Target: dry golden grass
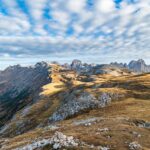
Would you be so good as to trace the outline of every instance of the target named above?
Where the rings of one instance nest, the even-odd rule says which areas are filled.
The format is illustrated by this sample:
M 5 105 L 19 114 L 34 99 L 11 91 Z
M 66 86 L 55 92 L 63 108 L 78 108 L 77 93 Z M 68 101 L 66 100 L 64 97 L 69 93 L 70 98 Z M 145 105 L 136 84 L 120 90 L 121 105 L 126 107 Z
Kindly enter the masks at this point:
M 149 129 L 141 128 L 137 126 L 134 124 L 134 120 L 138 120 L 149 121 L 150 123 L 150 114 L 149 110 L 150 106 L 150 101 L 140 100 L 131 98 L 122 101 L 118 101 L 107 107 L 102 109 L 92 110 L 88 112 L 75 117 L 68 120 L 60 121 L 62 122 L 56 123 L 62 128 L 58 129 L 58 130 L 69 136 L 70 135 L 74 136 L 76 138 L 89 144 L 93 144 L 96 146 L 102 145 L 103 146 L 107 146 L 107 145 L 112 148 L 110 149 L 121 150 L 128 150 L 128 145 L 130 142 L 137 141 L 143 146 L 144 150 L 148 150 L 150 147 L 149 138 L 150 140 L 150 131 Z M 6 150 L 11 150 L 13 146 L 13 148 L 24 145 L 28 142 L 29 143 L 30 143 L 31 139 L 40 138 L 38 137 L 46 138 L 51 137 L 54 133 L 55 131 L 39 129 L 35 130 L 16 137 L 10 140 L 8 144 L 8 149 Z M 100 118 L 102 119 L 98 121 L 97 120 L 96 124 L 92 124 L 91 126 L 77 125 L 74 124 L 75 121 L 85 120 L 89 118 L 95 118 L 93 117 Z M 107 132 L 100 132 L 98 131 L 99 127 L 100 129 L 107 128 L 110 130 Z M 134 135 L 133 132 L 137 132 L 142 136 L 138 138 Z
M 88 111 L 67 120 L 56 123 L 61 129 L 57 129 L 67 135 L 71 135 L 80 140 L 85 142 L 89 144 L 93 144 L 96 146 L 108 146 L 115 150 L 128 150 L 128 145 L 130 142 L 137 141 L 142 145 L 144 150 L 150 149 L 150 129 L 141 128 L 135 125 L 135 120 L 150 122 L 150 74 L 118 76 L 114 77 L 113 75 L 103 75 L 91 76 L 96 80 L 89 82 L 82 82 L 76 74 L 72 71 L 60 72 L 61 68 L 56 65 L 53 68 L 52 76 L 53 82 L 50 84 L 44 86 L 41 95 L 42 99 L 33 105 L 28 115 L 24 119 L 34 119 L 37 125 L 42 122 L 48 119 L 60 104 L 61 100 L 58 95 L 62 92 L 70 89 L 76 87 L 77 89 L 82 86 L 83 90 L 91 93 L 95 95 L 95 96 L 102 92 L 117 93 L 126 95 L 125 99 L 120 101 L 115 101 L 109 106 L 105 108 L 101 109 L 97 109 Z M 46 130 L 42 128 L 38 129 L 38 128 L 23 134 L 19 136 L 9 139 L 6 150 L 11 150 L 19 146 L 22 146 L 28 143 L 31 143 L 31 139 L 42 138 L 47 138 L 52 136 L 56 132 L 49 129 Z M 101 120 L 92 125 L 87 127 L 83 125 L 76 125 L 72 123 L 75 121 L 84 120 L 89 118 L 101 118 Z M 98 128 L 107 128 L 111 129 L 107 132 L 101 133 L 98 132 Z M 132 134 L 133 130 L 138 133 L 142 136 L 139 138 Z M 17 119 L 22 119 L 22 118 L 18 112 Z M 86 76 L 81 77 L 86 79 Z M 100 85 L 100 87 L 97 86 Z

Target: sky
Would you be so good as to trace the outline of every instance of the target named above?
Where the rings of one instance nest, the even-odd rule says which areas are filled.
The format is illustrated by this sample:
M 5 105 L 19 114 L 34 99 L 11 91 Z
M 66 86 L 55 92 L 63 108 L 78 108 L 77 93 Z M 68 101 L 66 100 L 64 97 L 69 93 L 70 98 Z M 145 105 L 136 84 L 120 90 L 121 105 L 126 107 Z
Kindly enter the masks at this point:
M 70 62 L 74 59 L 80 59 L 85 62 L 90 63 L 107 63 L 115 61 L 122 62 L 128 62 L 133 59 L 137 59 L 141 58 L 150 64 L 150 0 L 0 0 L 0 69 L 10 65 L 19 64 L 26 65 L 33 64 L 39 61 L 58 61 L 62 63 L 66 62 Z

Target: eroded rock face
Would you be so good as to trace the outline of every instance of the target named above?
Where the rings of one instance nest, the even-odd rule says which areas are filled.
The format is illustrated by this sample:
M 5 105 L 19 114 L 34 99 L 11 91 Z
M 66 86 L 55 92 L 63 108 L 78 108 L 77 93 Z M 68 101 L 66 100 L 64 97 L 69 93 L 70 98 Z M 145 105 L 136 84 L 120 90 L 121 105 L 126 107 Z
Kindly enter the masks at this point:
M 76 60 L 73 60 L 70 66 L 71 67 L 66 67 L 76 71 L 78 74 L 91 74 L 92 64 L 89 64 L 83 63 L 79 60 L 75 59 Z
M 49 76 L 51 67 L 46 63 L 45 62 L 41 62 L 34 65 L 36 66 L 30 67 L 22 67 L 19 65 L 9 67 L 3 71 L 0 72 L 0 120 L 1 120 L 0 124 L 0 128 L 13 116 L 16 112 L 28 105 L 32 103 L 38 99 L 38 94 L 41 89 L 42 86 L 50 82 L 51 82 L 51 78 Z
M 150 72 L 150 65 L 147 65 L 143 59 L 138 59 L 140 60 L 135 61 L 137 60 L 133 60 L 128 63 L 130 64 L 116 63 L 118 62 L 112 63 L 111 64 L 111 65 L 117 67 L 122 68 L 126 68 L 132 71 L 137 73 L 141 73 Z
M 87 92 L 82 92 L 77 94 L 74 90 L 74 92 L 70 93 L 66 99 L 65 98 L 64 102 L 58 109 L 50 118 L 50 122 L 63 120 L 67 118 L 77 114 L 83 111 L 96 108 L 102 108 L 106 106 L 110 103 L 111 103 L 112 98 L 110 94 L 108 93 L 104 93 L 100 94 L 99 98 L 97 98 L 93 95 Z
M 136 61 L 131 61 L 128 66 L 129 69 L 135 72 L 141 73 L 144 72 L 150 72 L 150 66 L 145 64 L 145 61 L 141 59 L 140 59 Z
M 95 108 L 96 106 L 96 98 L 92 95 L 88 93 L 81 93 L 79 97 L 76 96 L 74 92 L 69 95 L 68 96 L 65 101 L 60 107 L 52 116 L 51 118 L 50 116 L 50 121 L 57 121 L 65 119 L 68 117 L 76 114 L 80 111 L 91 108 Z
M 78 70 L 82 68 L 82 62 L 80 60 L 74 59 L 76 60 L 73 60 L 71 65 L 71 69 L 76 70 Z
M 104 107 L 108 105 L 111 101 L 112 99 L 108 93 L 101 93 L 103 94 L 99 96 L 99 107 Z

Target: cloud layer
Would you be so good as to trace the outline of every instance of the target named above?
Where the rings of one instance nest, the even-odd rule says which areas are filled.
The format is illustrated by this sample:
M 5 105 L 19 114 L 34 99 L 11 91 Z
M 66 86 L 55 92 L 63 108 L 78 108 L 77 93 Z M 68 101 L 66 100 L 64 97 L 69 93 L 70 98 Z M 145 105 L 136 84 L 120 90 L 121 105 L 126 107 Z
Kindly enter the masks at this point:
M 89 61 L 99 63 L 104 63 L 116 60 L 128 61 L 131 59 L 142 58 L 149 61 L 150 55 L 150 0 L 82 0 L 56 0 L 58 1 L 42 0 L 0 0 L 0 62 L 1 64 L 15 63 L 14 62 L 27 64 L 27 60 L 29 62 L 40 60 L 59 60 L 63 62 L 68 61 L 74 58 L 79 58 L 85 61 Z

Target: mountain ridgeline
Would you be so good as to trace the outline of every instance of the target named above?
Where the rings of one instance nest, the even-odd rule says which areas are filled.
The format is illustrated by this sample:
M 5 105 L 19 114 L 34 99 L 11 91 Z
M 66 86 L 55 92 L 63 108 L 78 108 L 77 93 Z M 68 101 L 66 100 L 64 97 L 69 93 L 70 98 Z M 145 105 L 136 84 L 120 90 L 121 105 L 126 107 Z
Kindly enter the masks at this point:
M 126 143 L 126 139 L 130 140 L 135 138 L 131 137 L 132 129 L 143 134 L 139 141 L 142 141 L 144 146 L 149 147 L 148 141 L 150 133 L 145 131 L 150 127 L 149 113 L 145 113 L 149 110 L 150 102 L 150 66 L 145 64 L 144 60 L 131 61 L 129 64 L 117 63 L 117 62 L 109 64 L 88 64 L 76 59 L 70 64 L 65 64 L 61 65 L 56 62 L 51 63 L 41 62 L 29 67 L 23 67 L 19 65 L 11 66 L 0 72 L 0 149 L 5 150 L 21 150 L 25 149 L 34 150 L 38 149 L 39 150 L 62 149 L 65 147 L 78 150 L 79 148 L 87 150 L 92 148 L 95 149 L 116 149 L 127 149 L 129 144 L 130 147 L 135 144 L 132 140 L 131 143 Z M 139 125 L 143 126 L 143 130 L 139 130 Z M 75 140 L 69 135 L 73 135 L 78 140 Z M 69 136 L 64 136 L 61 132 L 65 133 Z M 89 134 L 85 135 L 87 133 L 92 133 L 92 138 Z M 135 108 L 139 113 L 135 112 Z M 105 128 L 107 127 L 112 129 Z
M 51 79 L 49 77 L 50 69 L 47 63 L 43 62 L 39 63 L 38 63 L 33 67 L 22 67 L 19 65 L 9 67 L 3 71 L 0 72 L 0 127 L 4 125 L 16 112 L 23 108 L 27 105 L 29 105 L 33 103 L 37 100 L 38 94 L 41 89 L 41 87 L 51 81 Z
M 20 110 L 26 106 L 31 104 L 38 100 L 39 94 L 43 85 L 52 82 L 51 75 L 52 66 L 49 64 L 45 62 L 41 62 L 34 65 L 36 66 L 30 67 L 22 67 L 19 65 L 7 67 L 4 71 L 0 71 L 0 127 L 1 127 L 19 110 Z M 143 73 L 150 72 L 150 66 L 145 64 L 144 60 L 141 59 L 137 61 L 132 61 L 128 64 L 118 63 L 117 62 L 109 64 L 104 64 L 100 65 L 83 63 L 79 60 L 73 60 L 71 64 L 69 64 L 61 65 L 66 69 L 75 71 L 79 74 L 86 75 L 110 74 L 115 75 L 125 75 L 137 73 Z M 90 78 L 85 80 L 88 80 L 86 81 L 95 80 L 91 78 Z
M 79 71 L 87 71 L 91 70 L 90 71 L 94 69 L 105 68 L 103 67 L 107 68 L 111 68 L 110 67 L 129 69 L 127 70 L 137 73 L 145 73 L 150 72 L 150 65 L 146 65 L 145 61 L 141 59 L 137 60 L 138 61 L 133 60 L 130 62 L 128 63 L 130 64 L 123 63 L 113 62 L 109 64 L 95 65 L 97 64 L 89 64 L 83 63 L 79 60 L 74 60 L 71 65 L 72 66 L 66 65 L 70 67 L 71 67 L 71 69 Z
M 33 103 L 38 99 L 38 94 L 40 91 L 42 86 L 52 81 L 51 77 L 51 65 L 45 62 L 41 62 L 34 65 L 36 66 L 30 67 L 22 67 L 19 65 L 7 67 L 4 71 L 0 71 L 0 118 L 1 122 L 0 123 L 0 127 L 4 125 L 13 115 L 16 112 L 21 109 L 28 104 Z M 119 63 L 115 62 L 115 63 L 101 65 L 91 64 L 82 63 L 80 60 L 73 60 L 71 64 L 66 64 L 62 66 L 67 69 L 76 71 L 78 73 L 87 75 L 108 74 L 118 75 L 132 73 L 132 72 L 137 73 L 143 73 L 150 72 L 150 66 L 145 64 L 144 60 L 141 59 L 137 61 L 132 61 L 128 64 Z

